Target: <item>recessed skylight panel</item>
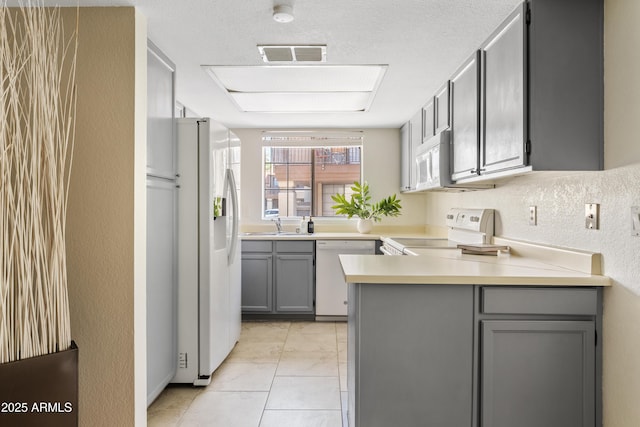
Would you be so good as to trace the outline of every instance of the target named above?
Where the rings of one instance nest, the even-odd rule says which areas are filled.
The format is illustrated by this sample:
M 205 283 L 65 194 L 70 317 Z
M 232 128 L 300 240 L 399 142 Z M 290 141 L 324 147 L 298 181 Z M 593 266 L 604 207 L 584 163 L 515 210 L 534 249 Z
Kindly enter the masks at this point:
M 260 112 L 324 112 L 365 111 L 369 108 L 386 70 L 387 65 L 273 65 L 271 66 L 204 66 L 207 72 L 229 95 L 243 111 Z

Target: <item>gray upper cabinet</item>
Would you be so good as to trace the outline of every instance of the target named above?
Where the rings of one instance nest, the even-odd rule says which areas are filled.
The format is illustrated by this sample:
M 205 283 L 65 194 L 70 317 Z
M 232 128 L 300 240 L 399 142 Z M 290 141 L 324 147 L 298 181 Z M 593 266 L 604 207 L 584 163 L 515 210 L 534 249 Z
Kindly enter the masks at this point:
M 416 190 L 417 181 L 416 166 L 414 162 L 415 149 L 423 142 L 422 132 L 423 128 L 423 118 L 422 109 L 413 116 L 409 122 L 404 125 L 401 129 L 401 192 Z
M 435 104 L 435 118 L 434 122 L 435 126 L 435 134 L 439 133 L 449 128 L 450 124 L 450 92 L 449 81 L 447 81 L 445 85 L 438 90 L 434 98 Z
M 525 62 L 525 36 L 526 4 L 522 3 L 494 33 L 481 48 L 482 82 L 484 130 L 480 155 L 481 171 L 485 173 L 525 165 L 525 145 L 526 141 L 525 124 L 526 119 Z
M 479 89 L 479 64 L 480 60 L 479 53 L 475 52 L 471 57 L 467 59 L 451 79 L 450 83 L 451 107 L 451 141 L 453 154 L 452 177 L 453 181 L 477 176 L 479 160 Z
M 403 192 L 411 190 L 411 171 L 412 173 L 411 164 L 411 129 L 410 131 L 411 123 L 407 122 L 400 128 L 400 138 L 401 144 L 400 148 L 401 152 L 401 182 L 400 191 Z
M 461 76 L 459 72 L 452 79 L 453 167 L 452 178 L 457 181 L 487 179 L 533 171 L 558 170 L 598 170 L 603 168 L 603 0 L 598 0 L 529 0 L 516 8 L 481 46 L 481 65 L 480 118 L 477 129 L 480 138 L 478 148 L 474 151 L 470 137 L 461 134 L 460 121 L 468 125 L 470 112 L 478 102 L 470 98 L 461 100 L 459 90 Z M 477 167 L 471 168 L 473 157 L 477 157 Z M 471 133 L 471 129 L 465 127 L 464 131 Z
M 422 109 L 422 137 L 423 143 L 435 135 L 435 98 L 432 96 Z
M 529 108 L 528 112 L 530 149 L 529 162 L 535 170 L 599 170 L 603 168 L 604 146 L 603 128 L 604 88 L 603 40 L 604 14 L 603 0 L 537 0 L 530 2 L 530 20 L 528 40 L 529 74 Z

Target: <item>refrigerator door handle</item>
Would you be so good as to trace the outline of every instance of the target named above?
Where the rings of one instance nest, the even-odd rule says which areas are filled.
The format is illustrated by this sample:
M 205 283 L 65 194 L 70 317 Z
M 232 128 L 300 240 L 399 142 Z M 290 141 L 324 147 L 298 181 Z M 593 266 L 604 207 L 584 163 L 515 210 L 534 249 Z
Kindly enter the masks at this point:
M 226 171 L 226 178 L 229 186 L 230 196 L 232 204 L 232 210 L 233 214 L 232 219 L 232 227 L 231 238 L 228 247 L 228 265 L 231 265 L 234 261 L 238 237 L 238 218 L 239 214 L 238 210 L 237 189 L 233 171 L 229 167 Z

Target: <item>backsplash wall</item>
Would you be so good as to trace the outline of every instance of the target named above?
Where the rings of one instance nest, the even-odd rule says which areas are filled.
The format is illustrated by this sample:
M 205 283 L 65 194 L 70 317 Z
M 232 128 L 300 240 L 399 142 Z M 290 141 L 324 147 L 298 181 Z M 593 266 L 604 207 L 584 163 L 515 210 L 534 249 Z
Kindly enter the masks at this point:
M 428 224 L 444 226 L 444 215 L 450 207 L 479 207 L 496 209 L 496 235 L 505 237 L 602 253 L 604 273 L 640 296 L 640 263 L 637 258 L 640 253 L 640 237 L 631 237 L 631 206 L 640 206 L 640 186 L 629 184 L 640 182 L 640 163 L 629 166 L 598 172 L 568 173 L 564 176 L 550 175 L 543 173 L 515 178 L 507 183 L 499 184 L 496 189 L 462 193 L 430 193 L 427 197 L 426 219 Z M 600 230 L 585 229 L 585 203 L 600 203 Z M 532 227 L 529 223 L 529 206 L 537 206 L 537 225 Z

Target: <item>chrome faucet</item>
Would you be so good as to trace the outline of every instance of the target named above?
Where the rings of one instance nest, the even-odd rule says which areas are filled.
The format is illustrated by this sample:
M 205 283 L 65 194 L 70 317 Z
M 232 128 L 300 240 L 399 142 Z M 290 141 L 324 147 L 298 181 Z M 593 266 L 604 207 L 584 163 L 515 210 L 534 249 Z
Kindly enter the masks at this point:
M 278 233 L 282 233 L 282 226 L 280 217 L 275 217 L 277 218 L 272 218 L 272 222 L 273 220 L 276 226 L 277 230 Z

